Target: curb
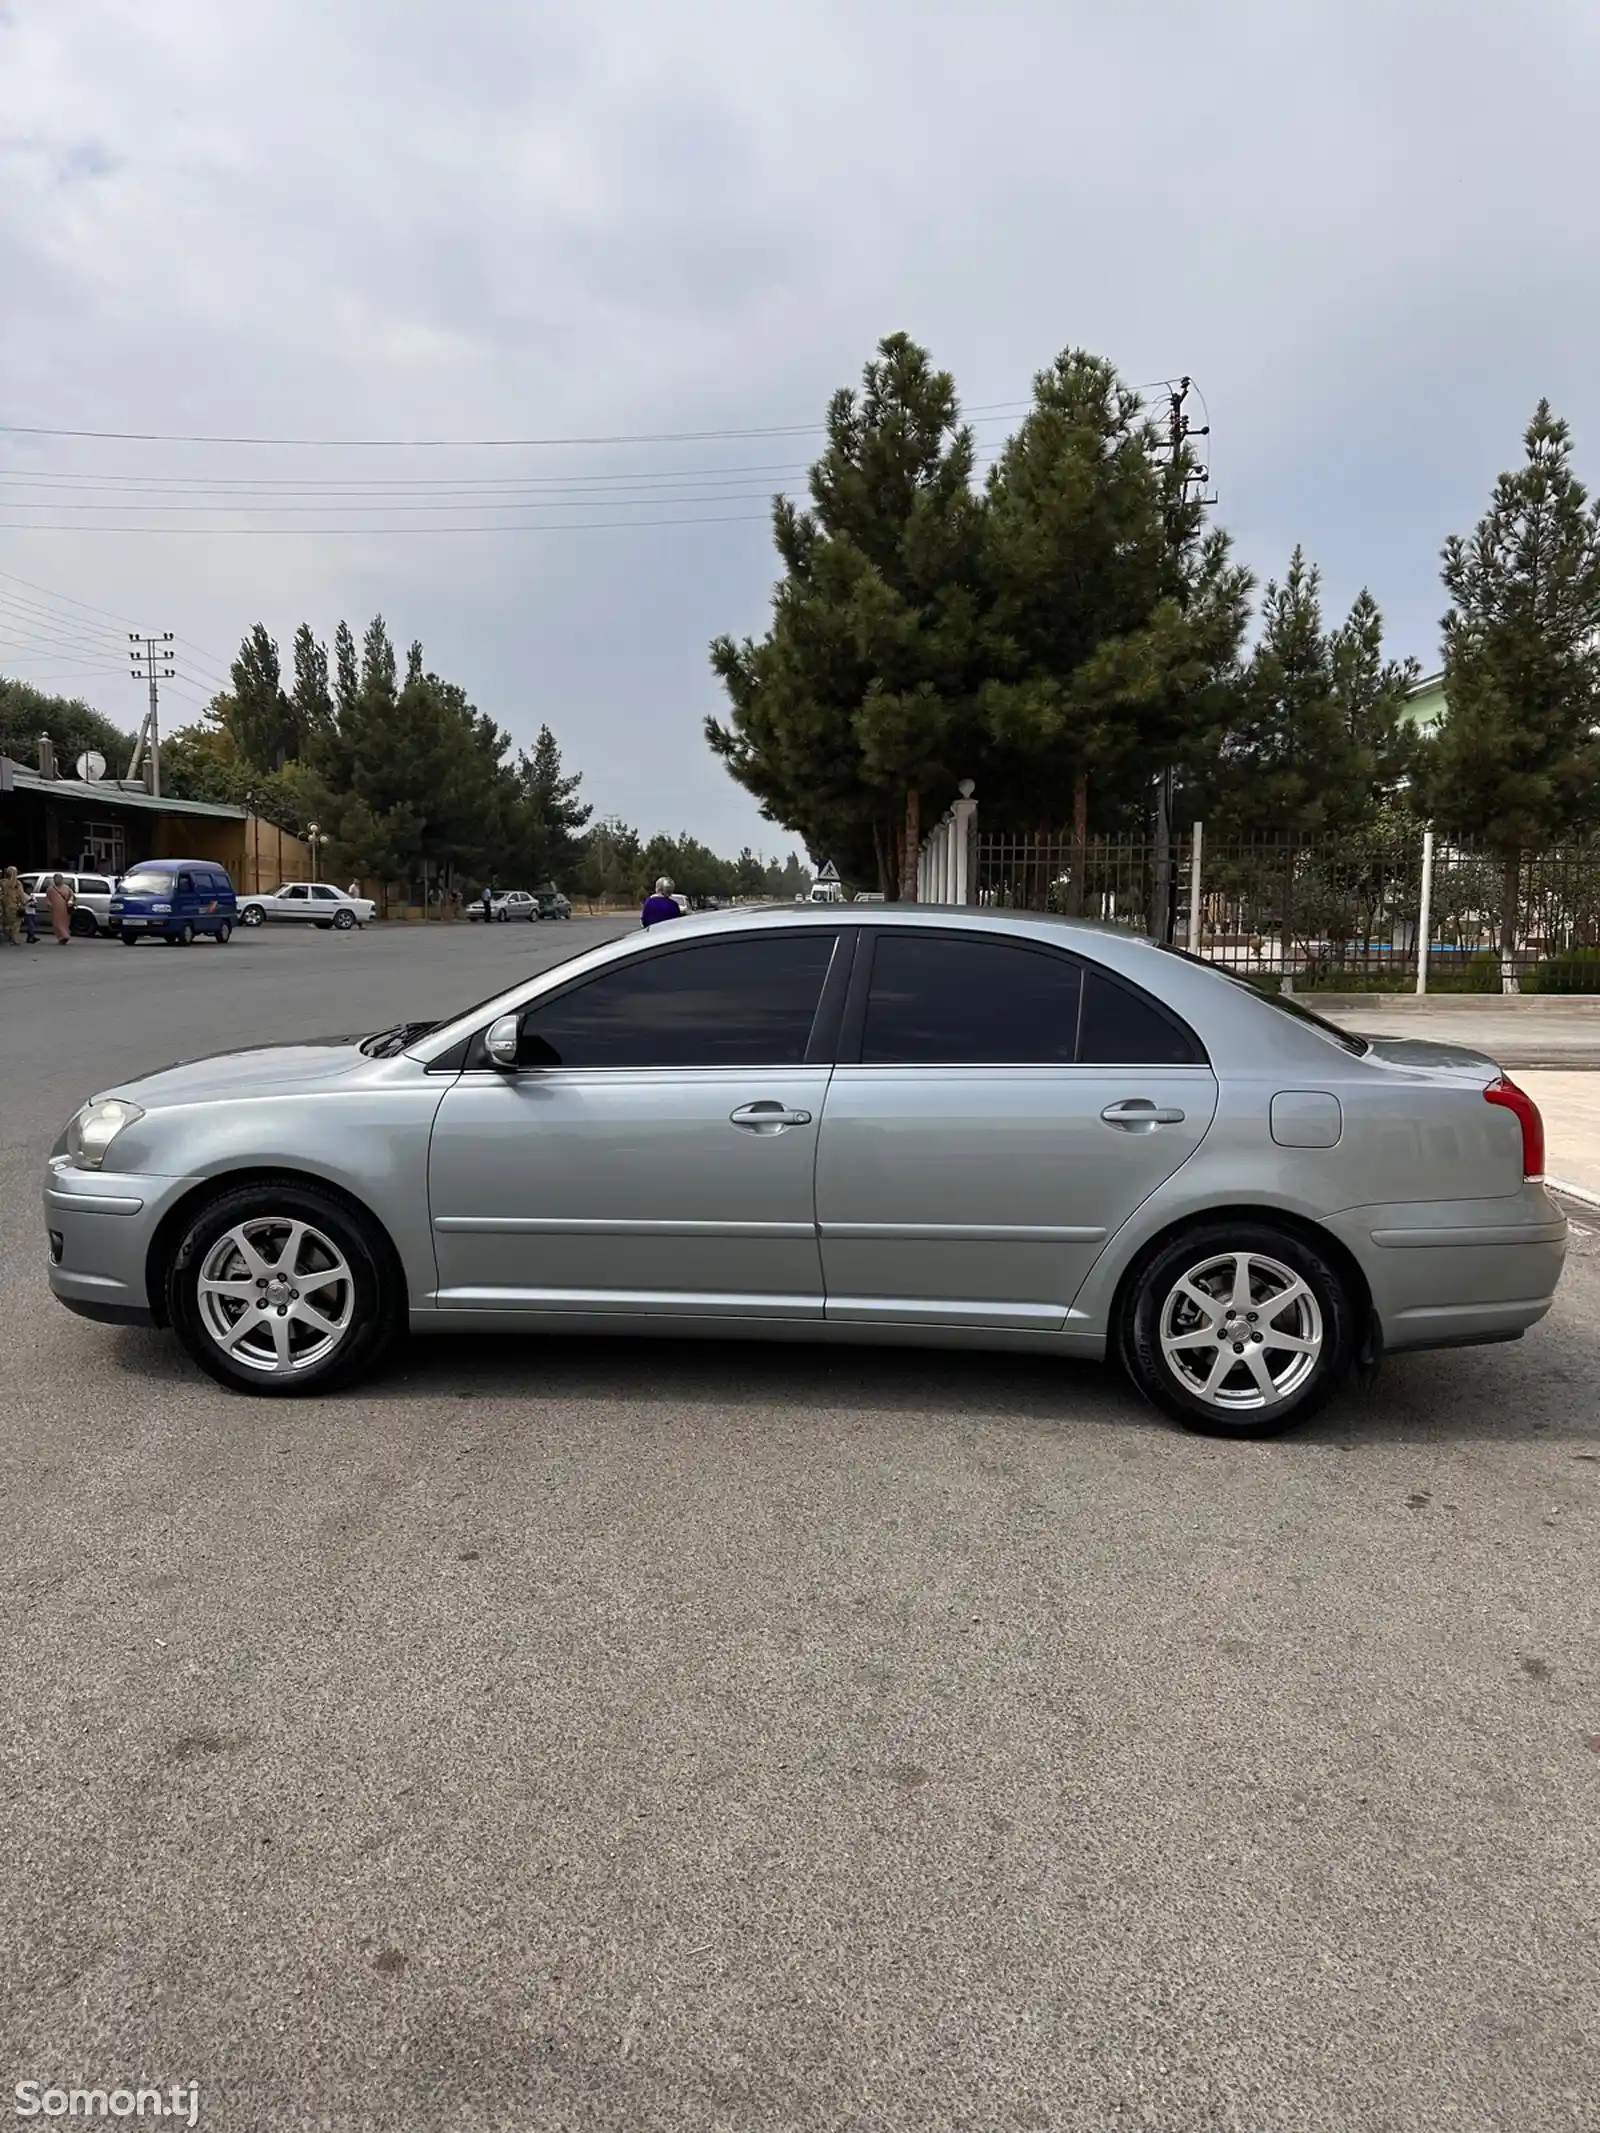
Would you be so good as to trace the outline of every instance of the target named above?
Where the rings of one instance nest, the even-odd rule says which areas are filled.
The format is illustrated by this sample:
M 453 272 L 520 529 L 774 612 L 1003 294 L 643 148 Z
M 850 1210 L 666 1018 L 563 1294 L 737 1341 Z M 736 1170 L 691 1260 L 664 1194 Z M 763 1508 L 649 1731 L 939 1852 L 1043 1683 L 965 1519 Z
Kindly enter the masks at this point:
M 1600 1193 L 1581 1188 L 1551 1177 L 1546 1177 L 1545 1182 L 1547 1189 L 1573 1201 L 1588 1209 L 1600 1212 Z

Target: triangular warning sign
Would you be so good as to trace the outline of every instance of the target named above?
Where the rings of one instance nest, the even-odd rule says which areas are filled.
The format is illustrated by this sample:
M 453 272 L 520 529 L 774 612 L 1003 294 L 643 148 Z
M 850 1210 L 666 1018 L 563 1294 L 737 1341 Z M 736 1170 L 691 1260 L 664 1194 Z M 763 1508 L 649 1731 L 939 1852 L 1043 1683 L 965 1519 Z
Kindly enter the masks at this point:
M 829 859 L 819 871 L 816 878 L 820 882 L 838 882 L 840 878 L 838 871 L 833 862 Z

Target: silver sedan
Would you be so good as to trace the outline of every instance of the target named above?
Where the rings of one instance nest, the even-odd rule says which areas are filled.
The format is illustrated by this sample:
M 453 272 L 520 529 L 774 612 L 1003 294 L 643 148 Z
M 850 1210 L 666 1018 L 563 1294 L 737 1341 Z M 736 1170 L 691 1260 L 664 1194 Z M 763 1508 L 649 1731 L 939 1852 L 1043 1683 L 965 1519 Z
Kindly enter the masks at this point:
M 54 1294 L 91 1319 L 170 1325 L 200 1366 L 230 1388 L 267 1395 L 323 1391 L 374 1368 L 408 1328 L 628 1332 L 1008 1347 L 1119 1361 L 1142 1392 L 1187 1426 L 1250 1437 L 1299 1421 L 1384 1351 L 1515 1340 L 1548 1311 L 1563 1263 L 1565 1220 L 1545 1192 L 1538 1110 L 1485 1056 L 1451 1045 L 1360 1039 L 1186 957 L 1115 930 L 1021 914 L 889 906 L 755 911 L 689 919 L 580 954 L 446 1023 L 217 1056 L 109 1089 L 78 1111 L 51 1156 L 44 1192 Z

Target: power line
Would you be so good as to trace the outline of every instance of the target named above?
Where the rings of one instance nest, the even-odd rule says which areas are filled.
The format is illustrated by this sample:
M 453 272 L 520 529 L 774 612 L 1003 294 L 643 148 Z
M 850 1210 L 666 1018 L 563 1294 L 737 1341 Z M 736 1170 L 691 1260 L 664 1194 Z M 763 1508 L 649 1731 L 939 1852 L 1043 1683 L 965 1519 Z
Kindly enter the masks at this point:
M 0 531 L 28 530 L 68 534 L 159 535 L 204 538 L 230 536 L 251 538 L 352 536 L 370 538 L 389 538 L 407 535 L 439 536 L 456 534 L 545 532 L 569 533 L 669 526 L 692 526 L 771 522 L 769 513 L 706 516 L 507 526 L 459 526 L 247 527 L 136 526 L 64 524 L 48 522 L 0 521 Z
M 146 443 L 225 445 L 327 449 L 534 449 L 713 442 L 812 435 L 826 431 L 826 421 L 808 423 L 650 433 L 619 433 L 590 435 L 459 438 L 346 438 L 139 432 L 0 423 L 0 434 Z M 965 419 L 997 419 L 1028 403 L 1014 400 L 992 403 L 967 411 Z

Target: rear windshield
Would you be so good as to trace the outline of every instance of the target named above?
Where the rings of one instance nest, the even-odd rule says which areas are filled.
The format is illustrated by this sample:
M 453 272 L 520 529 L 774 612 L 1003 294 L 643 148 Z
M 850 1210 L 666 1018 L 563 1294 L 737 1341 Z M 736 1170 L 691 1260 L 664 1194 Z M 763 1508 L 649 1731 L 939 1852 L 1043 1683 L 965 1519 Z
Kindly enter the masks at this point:
M 1172 946 L 1162 945 L 1162 951 L 1203 967 L 1228 981 L 1264 1004 L 1303 1024 L 1310 1025 L 1355 1056 L 1363 1056 L 1370 1048 L 1366 1039 L 1339 1026 L 1310 1009 L 1296 996 L 1265 990 L 1221 966 Z
M 137 896 L 169 894 L 172 890 L 174 878 L 170 873 L 151 871 L 136 871 L 123 877 L 120 886 L 124 893 Z

